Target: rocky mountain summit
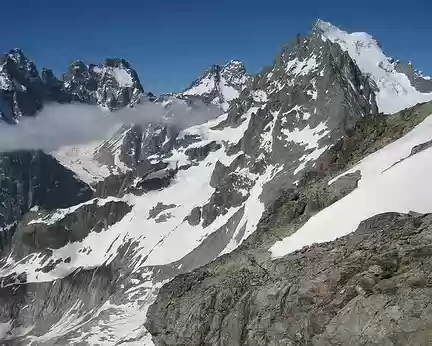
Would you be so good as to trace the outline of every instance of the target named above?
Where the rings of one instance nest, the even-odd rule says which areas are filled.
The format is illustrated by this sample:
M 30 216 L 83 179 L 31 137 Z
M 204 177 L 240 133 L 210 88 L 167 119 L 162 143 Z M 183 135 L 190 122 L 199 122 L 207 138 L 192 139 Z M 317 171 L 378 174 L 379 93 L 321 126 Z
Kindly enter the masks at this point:
M 86 65 L 81 61 L 77 61 L 70 66 L 67 73 L 63 77 L 64 90 L 71 95 L 72 100 L 81 102 L 97 104 L 112 110 L 135 104 L 139 102 L 139 97 L 143 94 L 144 90 L 137 75 L 136 71 L 131 68 L 128 62 L 123 59 L 107 59 L 105 63 L 100 65 Z
M 51 102 L 58 102 L 63 103 L 76 101 L 91 104 L 97 104 L 112 110 L 131 105 L 137 103 L 144 91 L 137 74 L 124 59 L 107 59 L 105 63 L 100 65 L 86 65 L 81 61 L 77 61 L 70 66 L 68 71 L 60 80 L 55 77 L 51 69 L 42 69 L 40 74 L 34 62 L 28 59 L 20 49 L 13 49 L 3 57 L 0 63 L 0 111 L 1 119 L 10 123 L 16 123 L 20 116 L 32 116 L 42 109 L 44 103 Z
M 0 160 L 2 251 L 0 259 L 0 338 L 11 344 L 70 345 L 281 345 L 382 344 L 427 345 L 430 325 L 428 288 L 431 188 L 426 184 L 432 135 L 432 104 L 421 100 L 431 100 L 427 78 L 414 70 L 406 71 L 386 57 L 375 40 L 365 33 L 348 33 L 319 20 L 307 36 L 299 36 L 283 49 L 272 65 L 255 76 L 248 76 L 239 61 L 213 66 L 183 92 L 147 99 L 136 75 L 124 60 L 110 60 L 99 66 L 75 63 L 61 81 L 44 69 L 39 78 L 35 68 L 24 69 L 26 87 L 38 80 L 51 86 L 40 100 L 64 101 L 54 96 L 64 92 L 73 101 L 98 105 L 115 111 L 128 104 L 139 110 L 141 98 L 162 109 L 164 122 L 151 122 L 147 125 L 121 127 L 104 142 L 89 143 L 48 153 L 38 152 L 4 153 Z M 3 83 L 13 99 L 33 88 L 19 91 L 17 82 Z M 4 68 L 10 82 L 17 76 Z
M 370 80 L 375 89 L 377 96 L 377 101 L 380 111 L 387 113 L 394 113 L 410 106 L 416 103 L 430 100 L 432 93 L 432 80 L 418 71 L 414 69 L 411 63 L 404 63 L 391 57 L 386 56 L 383 51 L 379 42 L 369 34 L 362 32 L 348 33 L 341 30 L 330 23 L 320 20 L 315 25 L 317 30 L 321 32 L 323 39 L 327 39 L 339 45 L 343 50 L 348 52 L 360 69 Z
M 243 63 L 237 60 L 233 60 L 223 65 L 214 65 L 206 71 L 185 90 L 181 94 L 182 96 L 191 97 L 199 97 L 208 103 L 219 105 L 226 111 L 232 101 L 238 97 L 243 89 L 246 87 L 250 78 L 246 73 L 245 67 Z

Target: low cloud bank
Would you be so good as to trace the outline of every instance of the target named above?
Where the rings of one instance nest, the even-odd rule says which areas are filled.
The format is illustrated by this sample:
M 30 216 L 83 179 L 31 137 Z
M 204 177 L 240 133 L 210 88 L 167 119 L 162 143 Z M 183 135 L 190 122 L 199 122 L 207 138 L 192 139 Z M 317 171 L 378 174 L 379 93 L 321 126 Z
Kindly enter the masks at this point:
M 164 123 L 174 127 L 179 130 L 198 124 L 203 123 L 221 114 L 220 108 L 208 106 L 203 103 L 196 103 L 192 108 L 181 102 L 173 102 L 169 110 L 162 105 L 149 102 L 145 102 L 132 108 L 126 108 L 113 112 L 106 111 L 96 106 L 80 104 L 50 104 L 45 106 L 43 110 L 33 117 L 21 117 L 19 124 L 11 125 L 0 123 L 0 152 L 37 149 L 48 151 L 52 151 L 64 146 L 81 144 L 99 140 L 102 141 L 108 138 L 119 126 L 124 125 L 158 123 Z

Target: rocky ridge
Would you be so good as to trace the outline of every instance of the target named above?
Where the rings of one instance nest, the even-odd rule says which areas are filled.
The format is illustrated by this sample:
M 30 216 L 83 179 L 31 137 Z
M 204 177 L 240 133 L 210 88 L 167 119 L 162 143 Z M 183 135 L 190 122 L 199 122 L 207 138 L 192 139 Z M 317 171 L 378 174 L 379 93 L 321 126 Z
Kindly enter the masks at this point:
M 237 98 L 243 89 L 247 87 L 250 76 L 246 75 L 246 70 L 242 62 L 236 60 L 232 60 L 224 65 L 214 65 L 190 85 L 187 89 L 180 93 L 183 97 L 199 97 L 207 103 L 218 105 L 226 111 L 229 108 L 230 102 Z
M 137 74 L 124 59 L 107 59 L 105 63 L 100 65 L 86 65 L 81 61 L 77 61 L 70 66 L 68 71 L 59 81 L 50 69 L 42 69 L 40 74 L 34 62 L 28 59 L 20 49 L 14 49 L 4 55 L 0 62 L 0 96 L 1 102 L 0 114 L 3 121 L 10 123 L 18 122 L 20 116 L 32 116 L 42 109 L 44 103 L 51 102 L 58 102 L 62 103 L 75 101 L 92 104 L 97 104 L 112 110 L 132 105 L 138 102 L 144 91 Z
M 431 100 L 432 96 L 432 80 L 415 69 L 411 63 L 405 63 L 385 55 L 379 42 L 369 34 L 362 32 L 347 33 L 328 22 L 318 20 L 315 26 L 317 30 L 321 32 L 323 39 L 327 39 L 339 45 L 343 51 L 347 51 L 363 73 L 370 79 L 370 83 L 376 92 L 377 98 L 377 103 L 380 111 L 386 113 L 393 113 L 412 106 L 417 103 Z

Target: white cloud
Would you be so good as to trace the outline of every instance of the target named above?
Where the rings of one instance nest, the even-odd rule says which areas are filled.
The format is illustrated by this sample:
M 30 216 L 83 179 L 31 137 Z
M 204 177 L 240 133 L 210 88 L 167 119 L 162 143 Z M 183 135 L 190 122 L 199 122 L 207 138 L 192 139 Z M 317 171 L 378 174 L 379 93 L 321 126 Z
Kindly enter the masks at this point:
M 181 102 L 174 102 L 170 112 L 160 104 L 156 104 L 149 102 L 144 102 L 132 108 L 125 108 L 115 112 L 109 112 L 95 106 L 80 104 L 50 104 L 45 106 L 43 110 L 33 117 L 21 117 L 19 123 L 15 125 L 0 123 L 0 152 L 19 150 L 37 149 L 49 151 L 55 150 L 63 146 L 81 144 L 106 139 L 122 124 L 130 125 L 134 124 L 165 123 L 175 126 L 180 130 L 196 124 L 202 123 L 220 114 L 220 110 L 213 107 L 206 106 L 202 103 L 198 103 L 192 108 Z

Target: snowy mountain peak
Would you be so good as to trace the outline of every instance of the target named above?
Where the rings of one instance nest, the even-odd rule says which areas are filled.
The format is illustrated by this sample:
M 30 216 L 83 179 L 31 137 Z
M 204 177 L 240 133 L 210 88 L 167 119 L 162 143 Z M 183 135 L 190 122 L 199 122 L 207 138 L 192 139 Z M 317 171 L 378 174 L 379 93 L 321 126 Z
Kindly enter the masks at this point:
M 61 103 L 75 101 L 92 104 L 97 104 L 108 109 L 113 110 L 134 104 L 138 102 L 144 91 L 137 74 L 126 60 L 117 58 L 107 59 L 104 63 L 99 65 L 91 64 L 87 65 L 83 61 L 77 60 L 69 66 L 67 73 L 63 75 L 61 79 L 57 79 L 51 70 L 43 69 L 39 72 L 34 62 L 27 58 L 21 49 L 15 48 L 0 57 L 0 119 L 8 123 L 17 123 L 19 116 L 32 116 L 43 107 L 44 102 L 57 102 Z M 144 96 L 151 99 L 149 95 Z
M 19 64 L 26 63 L 28 62 L 28 60 L 24 53 L 21 49 L 17 48 L 14 48 L 10 50 L 8 54 L 9 58 L 10 58 L 14 61 Z
M 190 96 L 202 98 L 204 102 L 220 106 L 224 110 L 228 109 L 231 101 L 237 98 L 242 90 L 246 87 L 249 77 L 246 73 L 246 70 L 243 63 L 237 60 L 232 60 L 223 65 L 214 65 L 203 73 L 200 77 L 193 82 L 189 88 L 182 92 L 182 96 Z
M 222 67 L 222 71 L 233 70 L 243 70 L 244 73 L 246 73 L 244 63 L 238 60 L 230 60 L 230 61 L 223 65 Z
M 74 62 L 69 68 L 68 73 L 63 76 L 65 90 L 73 96 L 73 99 L 83 102 L 96 103 L 111 110 L 120 108 L 138 102 L 140 96 L 144 91 L 136 71 L 131 68 L 129 63 L 123 59 L 112 58 L 106 59 L 105 63 L 97 65 L 91 64 L 88 65 L 81 61 Z
M 365 32 L 356 32 L 350 34 L 340 29 L 336 26 L 328 22 L 322 20 L 318 20 L 315 25 L 314 30 L 318 30 L 321 32 L 323 39 L 329 39 L 330 41 L 339 43 L 340 42 L 347 44 L 347 42 L 356 42 L 356 51 L 360 54 L 362 49 L 366 48 L 371 49 L 377 50 L 381 50 L 381 45 L 374 37 L 369 34 Z
M 369 34 L 364 32 L 357 32 L 349 33 L 340 29 L 331 23 L 322 20 L 318 20 L 314 27 L 314 31 L 321 34 L 323 40 L 328 40 L 339 45 L 343 50 L 348 52 L 351 57 L 356 63 L 364 74 L 369 77 L 376 90 L 378 107 L 381 112 L 389 113 L 393 113 L 405 108 L 412 106 L 420 102 L 427 101 L 432 99 L 432 81 L 427 76 L 426 78 L 420 74 L 409 64 L 403 64 L 385 55 L 379 42 Z
M 323 32 L 330 31 L 334 29 L 339 29 L 331 23 L 318 18 L 313 28 L 315 29 L 319 29 Z

